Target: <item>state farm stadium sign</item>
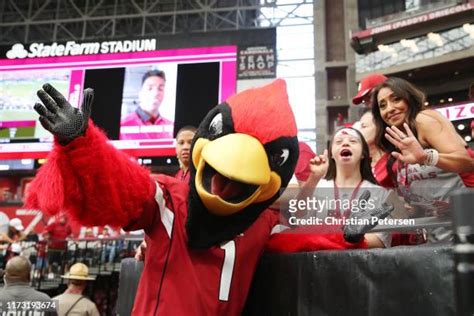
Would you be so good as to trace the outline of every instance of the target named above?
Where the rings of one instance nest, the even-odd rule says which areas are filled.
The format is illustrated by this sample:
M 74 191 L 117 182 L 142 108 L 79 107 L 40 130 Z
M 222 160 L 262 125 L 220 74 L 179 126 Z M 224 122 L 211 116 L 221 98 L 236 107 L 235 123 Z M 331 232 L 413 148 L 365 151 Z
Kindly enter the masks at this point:
M 117 53 L 134 52 L 151 51 L 156 50 L 156 39 L 142 39 L 140 40 L 106 41 L 102 42 L 89 42 L 77 43 L 74 41 L 69 41 L 63 44 L 59 44 L 55 42 L 51 44 L 35 43 L 31 43 L 27 48 L 21 43 L 14 44 L 6 53 L 6 57 L 9 59 L 13 59 L 17 58 L 21 59 L 25 58 L 52 57 L 71 56 L 100 54 Z
M 392 31 L 413 25 L 430 21 L 440 18 L 460 13 L 474 9 L 474 2 L 471 1 L 467 3 L 438 10 L 404 19 L 381 25 L 373 28 L 369 28 L 362 31 L 353 33 L 352 36 L 354 38 L 363 38 L 382 33 Z

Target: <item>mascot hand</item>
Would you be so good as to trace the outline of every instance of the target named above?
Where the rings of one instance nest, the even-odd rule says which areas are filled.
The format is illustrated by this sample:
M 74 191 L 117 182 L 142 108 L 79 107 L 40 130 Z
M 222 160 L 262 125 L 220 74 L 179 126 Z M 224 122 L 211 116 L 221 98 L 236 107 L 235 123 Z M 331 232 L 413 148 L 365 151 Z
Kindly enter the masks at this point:
M 349 218 L 353 218 L 361 223 L 365 223 L 367 224 L 351 225 L 345 225 L 343 228 L 344 234 L 344 238 L 347 242 L 354 243 L 358 243 L 364 238 L 364 234 L 368 232 L 377 225 L 377 221 L 372 221 L 372 218 L 375 217 L 379 219 L 383 219 L 387 217 L 393 210 L 394 206 L 388 203 L 383 203 L 381 207 L 373 209 L 363 209 L 359 212 L 352 212 Z M 359 199 L 359 205 L 367 205 L 367 202 L 370 197 L 370 192 L 367 190 L 363 192 L 363 193 Z M 360 203 L 365 200 L 364 204 Z
M 61 145 L 66 145 L 76 138 L 83 135 L 86 130 L 91 111 L 92 104 L 95 92 L 91 89 L 84 90 L 83 102 L 80 110 L 72 106 L 65 98 L 65 97 L 49 84 L 44 84 L 43 89 L 36 92 L 43 104 L 39 103 L 35 104 L 34 109 L 40 116 L 39 120 L 43 127 L 57 137 L 58 140 Z

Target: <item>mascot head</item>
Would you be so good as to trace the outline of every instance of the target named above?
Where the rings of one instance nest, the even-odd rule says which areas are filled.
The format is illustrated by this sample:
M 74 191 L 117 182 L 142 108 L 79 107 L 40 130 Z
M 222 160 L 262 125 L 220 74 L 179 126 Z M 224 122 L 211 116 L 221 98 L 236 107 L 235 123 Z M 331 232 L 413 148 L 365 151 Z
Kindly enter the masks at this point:
M 298 157 L 297 127 L 288 100 L 285 81 L 277 80 L 270 84 L 259 88 L 246 90 L 229 98 L 226 102 L 213 108 L 202 121 L 195 136 L 191 152 L 192 161 L 191 170 L 189 208 L 186 226 L 190 248 L 204 249 L 232 239 L 247 229 L 266 208 L 279 197 L 281 188 L 286 187 L 292 176 Z

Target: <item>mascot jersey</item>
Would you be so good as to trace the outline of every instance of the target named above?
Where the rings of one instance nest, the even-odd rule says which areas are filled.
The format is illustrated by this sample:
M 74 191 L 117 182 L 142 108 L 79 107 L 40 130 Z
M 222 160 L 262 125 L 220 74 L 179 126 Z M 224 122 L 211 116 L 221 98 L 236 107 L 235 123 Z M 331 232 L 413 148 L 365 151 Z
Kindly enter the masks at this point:
M 134 230 L 144 228 L 149 240 L 143 276 L 140 282 L 137 297 L 134 305 L 133 314 L 140 315 L 240 315 L 256 265 L 272 229 L 278 221 L 278 213 L 270 210 L 264 211 L 250 227 L 233 239 L 207 249 L 189 249 L 185 229 L 188 187 L 172 178 L 160 177 L 156 185 L 155 201 L 159 208 L 153 207 L 144 210 L 140 219 L 126 228 Z
M 298 157 L 296 126 L 289 104 L 284 81 L 278 80 L 269 85 L 241 92 L 210 111 L 198 128 L 191 151 L 191 179 L 188 185 L 166 176 L 159 176 L 155 182 L 151 180 L 147 171 L 134 163 L 124 154 L 116 150 L 106 142 L 106 137 L 90 122 L 85 134 L 64 145 L 55 144 L 47 162 L 40 170 L 32 185 L 27 205 L 53 214 L 64 208 L 73 219 L 90 226 L 110 224 L 132 230 L 144 228 L 148 244 L 147 255 L 133 310 L 133 315 L 239 315 L 242 311 L 256 266 L 273 229 L 278 221 L 278 213 L 266 208 L 279 196 L 281 188 L 287 185 L 293 173 Z

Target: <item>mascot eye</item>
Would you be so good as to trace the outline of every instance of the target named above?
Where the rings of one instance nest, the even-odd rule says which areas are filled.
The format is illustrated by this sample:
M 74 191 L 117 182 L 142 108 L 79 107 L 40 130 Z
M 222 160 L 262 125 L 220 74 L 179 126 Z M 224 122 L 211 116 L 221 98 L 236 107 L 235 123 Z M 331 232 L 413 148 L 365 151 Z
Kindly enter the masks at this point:
M 213 118 L 209 126 L 209 131 L 211 134 L 212 135 L 218 135 L 222 133 L 223 131 L 222 113 L 219 113 Z
M 287 148 L 283 149 L 282 149 L 278 152 L 274 154 L 273 155 L 273 159 L 274 163 L 280 166 L 281 166 L 288 160 L 289 156 L 289 149 L 285 149 Z

